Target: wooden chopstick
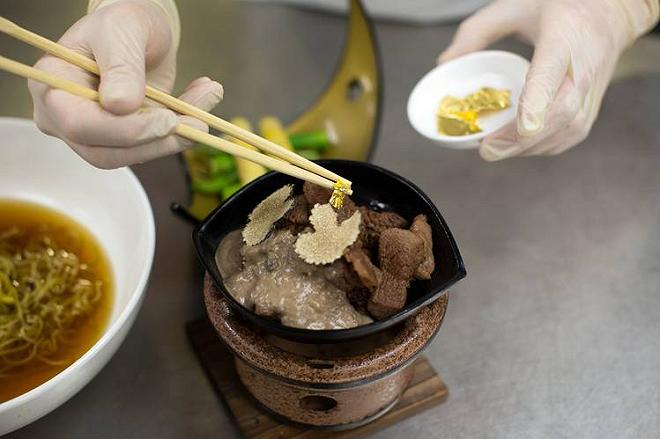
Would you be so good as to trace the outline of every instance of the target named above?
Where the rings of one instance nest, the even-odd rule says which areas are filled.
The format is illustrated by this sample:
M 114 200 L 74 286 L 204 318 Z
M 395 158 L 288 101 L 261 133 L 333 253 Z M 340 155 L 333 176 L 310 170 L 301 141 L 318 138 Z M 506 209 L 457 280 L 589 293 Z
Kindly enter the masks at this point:
M 348 187 L 347 194 L 352 194 L 350 181 L 327 169 L 279 145 L 196 107 L 155 88 L 147 85 L 145 91 L 147 97 L 179 113 L 191 116 L 222 132 L 232 136 L 297 166 L 336 182 L 342 181 Z M 58 57 L 91 73 L 99 75 L 98 65 L 92 60 L 57 43 L 21 27 L 4 17 L 0 17 L 0 31 L 43 51 L 51 55 Z
M 219 137 L 217 137 L 183 124 L 179 124 L 175 129 L 175 133 L 180 136 L 196 142 L 205 144 L 235 156 L 243 158 L 260 164 L 265 167 L 284 173 L 293 177 L 307 181 L 329 189 L 334 189 L 333 181 L 279 159 L 268 156 L 260 152 L 237 145 Z M 40 82 L 54 88 L 63 90 L 75 95 L 98 102 L 100 98 L 98 91 L 83 86 L 73 82 L 4 57 L 0 55 L 0 69 L 22 77 Z

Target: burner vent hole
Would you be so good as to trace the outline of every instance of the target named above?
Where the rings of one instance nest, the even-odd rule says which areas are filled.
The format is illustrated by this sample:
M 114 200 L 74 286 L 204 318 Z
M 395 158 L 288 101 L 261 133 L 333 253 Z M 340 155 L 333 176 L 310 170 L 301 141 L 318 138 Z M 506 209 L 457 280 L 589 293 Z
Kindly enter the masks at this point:
M 337 406 L 337 401 L 334 399 L 329 397 L 317 395 L 310 395 L 304 397 L 300 399 L 299 404 L 301 408 L 305 410 L 316 411 L 329 411 Z
M 334 367 L 334 363 L 330 361 L 318 360 L 308 360 L 307 363 L 309 366 L 315 369 L 331 369 Z

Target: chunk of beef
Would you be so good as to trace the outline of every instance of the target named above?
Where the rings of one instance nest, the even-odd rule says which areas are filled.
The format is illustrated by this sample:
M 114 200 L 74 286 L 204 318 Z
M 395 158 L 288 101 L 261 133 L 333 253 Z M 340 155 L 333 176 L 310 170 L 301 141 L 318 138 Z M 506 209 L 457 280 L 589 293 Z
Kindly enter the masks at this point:
M 381 279 L 381 271 L 372 262 L 368 253 L 364 248 L 357 247 L 355 248 L 349 248 L 344 255 L 345 259 L 349 262 L 364 286 L 370 291 L 375 291 L 379 284 Z
M 401 310 L 405 305 L 407 298 L 407 289 L 424 257 L 424 241 L 414 233 L 408 230 L 396 228 L 389 228 L 381 232 L 379 242 L 379 260 L 382 273 L 378 286 L 372 294 L 367 305 L 367 309 L 375 318 L 382 319 L 392 315 Z
M 423 258 L 415 273 L 415 277 L 418 279 L 430 279 L 435 267 L 435 263 L 433 249 L 432 231 L 425 215 L 421 214 L 414 218 L 410 228 L 411 231 L 421 238 L 424 244 L 423 249 Z

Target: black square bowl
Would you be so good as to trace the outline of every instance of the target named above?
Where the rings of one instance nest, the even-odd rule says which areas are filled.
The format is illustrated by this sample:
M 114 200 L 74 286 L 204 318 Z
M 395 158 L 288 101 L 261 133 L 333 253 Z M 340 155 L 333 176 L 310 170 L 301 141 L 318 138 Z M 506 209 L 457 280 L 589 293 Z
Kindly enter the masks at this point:
M 251 182 L 209 214 L 193 231 L 194 244 L 199 258 L 215 284 L 237 313 L 265 332 L 291 340 L 306 343 L 336 343 L 367 336 L 383 330 L 407 319 L 440 297 L 447 289 L 465 276 L 466 272 L 459 250 L 448 226 L 431 200 L 415 185 L 401 176 L 369 163 L 338 160 L 320 160 L 319 164 L 352 181 L 354 193 L 351 198 L 359 205 L 367 205 L 377 210 L 394 210 L 410 221 L 418 214 L 426 214 L 433 233 L 433 245 L 436 267 L 430 280 L 416 281 L 409 288 L 407 305 L 397 314 L 370 324 L 348 329 L 330 330 L 311 330 L 284 326 L 279 321 L 258 315 L 238 303 L 226 289 L 221 275 L 215 263 L 215 251 L 220 242 L 229 232 L 245 226 L 247 217 L 257 204 L 273 192 L 286 184 L 294 184 L 296 194 L 301 192 L 302 182 L 284 174 L 271 172 Z

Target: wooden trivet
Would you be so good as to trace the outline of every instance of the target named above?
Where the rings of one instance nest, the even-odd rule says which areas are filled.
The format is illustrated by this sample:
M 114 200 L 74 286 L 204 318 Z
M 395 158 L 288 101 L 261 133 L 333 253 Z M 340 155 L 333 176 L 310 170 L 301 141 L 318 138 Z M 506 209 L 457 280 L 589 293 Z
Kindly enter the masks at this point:
M 220 397 L 229 409 L 234 420 L 244 437 L 251 439 L 295 439 L 312 438 L 316 439 L 333 438 L 354 439 L 363 438 L 443 402 L 448 398 L 448 388 L 425 357 L 420 357 L 413 365 L 414 377 L 397 404 L 384 416 L 366 425 L 352 430 L 336 432 L 313 430 L 307 430 L 281 423 L 263 412 L 256 406 L 236 375 L 232 355 L 218 337 L 208 319 L 204 318 L 187 323 L 186 327 L 188 336 L 212 384 Z

